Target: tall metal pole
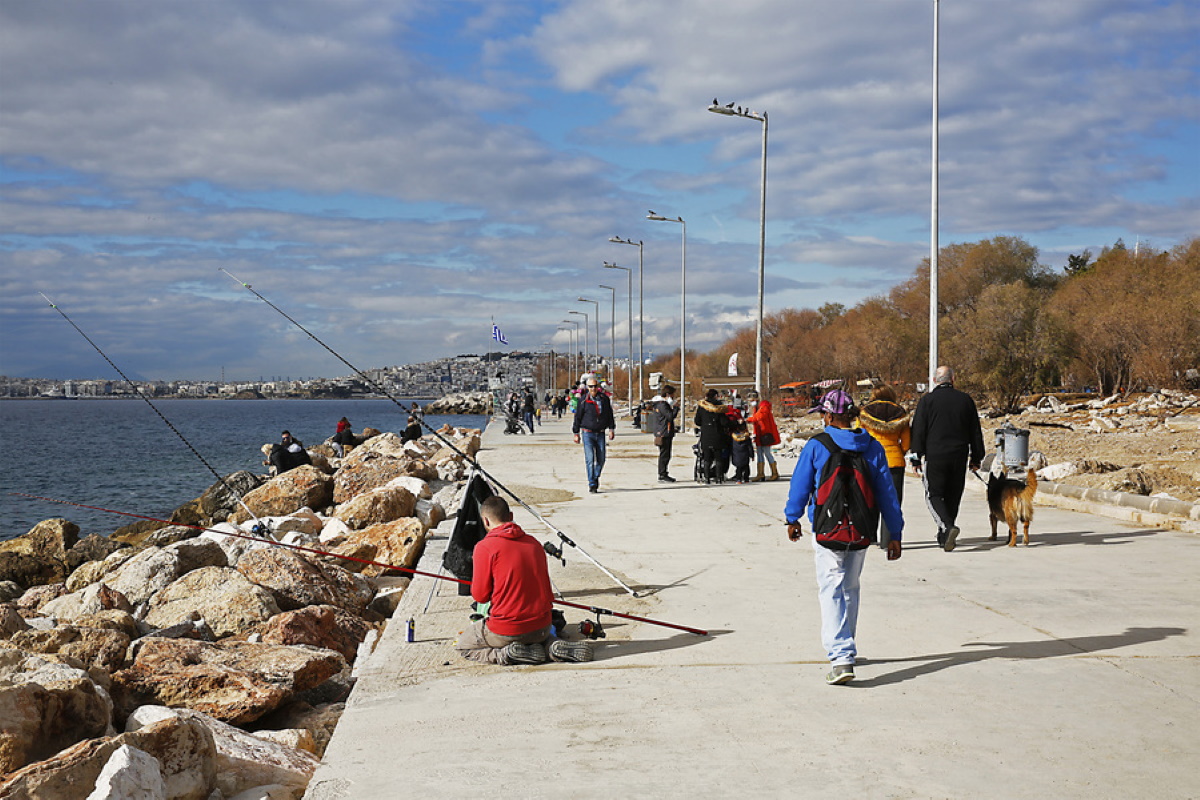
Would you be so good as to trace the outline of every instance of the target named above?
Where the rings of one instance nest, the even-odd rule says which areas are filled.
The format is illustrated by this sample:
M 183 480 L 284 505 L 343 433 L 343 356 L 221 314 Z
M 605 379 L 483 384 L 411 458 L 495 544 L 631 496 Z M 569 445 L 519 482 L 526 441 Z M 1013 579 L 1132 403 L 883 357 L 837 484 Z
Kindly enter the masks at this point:
M 597 285 L 601 288 L 612 291 L 610 318 L 610 355 L 612 367 L 612 373 L 610 376 L 613 381 L 613 387 L 615 392 L 615 371 L 616 367 L 615 352 L 615 300 L 616 288 L 604 285 Z
M 682 230 L 681 300 L 681 311 L 680 334 L 681 338 L 680 393 L 680 419 L 682 424 L 686 424 L 686 398 L 687 392 L 686 367 L 686 223 L 681 216 L 673 219 L 659 215 L 652 211 L 647 216 L 647 220 L 675 222 L 681 224 Z
M 590 316 L 585 312 L 574 310 L 569 310 L 568 313 L 585 316 L 583 327 L 584 333 L 584 347 L 583 352 L 584 356 L 583 371 L 590 371 L 590 364 L 591 348 L 589 328 L 590 320 Z
M 644 339 L 644 242 L 640 240 L 636 242 L 630 239 L 623 239 L 614 236 L 609 238 L 610 242 L 636 246 L 639 248 L 639 308 L 638 361 L 638 396 L 639 404 L 643 403 L 644 369 L 645 360 Z
M 632 284 L 632 269 L 609 263 L 604 261 L 604 268 L 625 270 L 627 274 L 628 296 L 628 328 L 629 356 L 627 374 L 628 399 L 629 407 L 633 408 L 633 365 L 634 361 L 633 352 Z M 639 402 L 641 402 L 641 390 L 639 385 Z
M 939 236 L 938 195 L 939 157 L 938 153 L 939 111 L 938 67 L 939 4 L 938 0 L 933 1 L 934 18 L 933 32 L 932 115 L 931 218 L 930 261 L 929 361 L 928 365 L 927 391 L 932 391 L 934 384 L 934 377 L 938 364 L 938 252 Z

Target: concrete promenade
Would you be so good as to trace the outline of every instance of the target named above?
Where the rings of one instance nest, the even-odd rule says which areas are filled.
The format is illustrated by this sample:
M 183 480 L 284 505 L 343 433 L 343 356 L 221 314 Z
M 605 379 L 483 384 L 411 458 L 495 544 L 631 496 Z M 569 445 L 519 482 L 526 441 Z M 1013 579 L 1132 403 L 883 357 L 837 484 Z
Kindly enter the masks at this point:
M 808 524 L 802 543 L 788 543 L 781 518 L 792 462 L 781 462 L 784 481 L 704 487 L 692 482 L 691 436 L 676 439 L 675 484 L 656 483 L 653 440 L 621 421 L 597 495 L 587 494 L 581 449 L 570 441 L 569 422 L 549 420 L 532 436 L 505 436 L 494 423 L 487 432 L 479 462 L 643 596 L 634 599 L 569 547 L 567 567 L 551 562 L 551 576 L 567 600 L 709 630 L 703 637 L 642 623 L 601 618 L 608 632 L 592 664 L 486 668 L 459 660 L 451 645 L 470 611 L 453 584 L 415 578 L 382 641 L 366 664 L 307 797 L 317 800 L 414 797 L 645 798 L 723 797 L 1006 798 L 1200 798 L 1200 536 L 1039 506 L 1028 548 L 990 541 L 983 493 L 967 492 L 959 522 L 964 532 L 954 553 L 938 550 L 917 479 L 906 482 L 904 556 L 891 564 L 873 550 L 863 574 L 858 681 L 838 688 L 826 685 Z M 540 540 L 553 536 L 519 506 L 516 520 Z M 437 572 L 444 539 L 434 539 L 419 568 Z M 415 618 L 417 643 L 404 642 L 404 619 Z M 589 615 L 565 608 L 571 624 Z

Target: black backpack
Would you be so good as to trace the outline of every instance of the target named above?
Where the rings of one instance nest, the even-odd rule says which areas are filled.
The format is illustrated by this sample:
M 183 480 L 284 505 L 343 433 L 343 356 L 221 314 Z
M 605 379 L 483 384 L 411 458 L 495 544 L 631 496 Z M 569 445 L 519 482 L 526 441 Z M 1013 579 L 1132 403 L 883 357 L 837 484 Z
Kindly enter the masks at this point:
M 879 513 L 868 472 L 869 468 L 862 452 L 841 449 L 827 432 L 823 432 L 812 438 L 821 443 L 830 453 L 823 467 L 816 491 L 813 530 L 817 543 L 834 550 L 856 550 L 865 549 L 877 540 Z

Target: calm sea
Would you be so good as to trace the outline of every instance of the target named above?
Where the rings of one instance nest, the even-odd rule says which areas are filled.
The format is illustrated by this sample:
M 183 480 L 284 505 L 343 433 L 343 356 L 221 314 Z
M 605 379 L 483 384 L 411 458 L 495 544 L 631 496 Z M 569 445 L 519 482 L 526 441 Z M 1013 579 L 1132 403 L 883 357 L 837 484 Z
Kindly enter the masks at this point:
M 0 402 L 0 540 L 22 535 L 44 518 L 65 517 L 80 526 L 82 534 L 107 533 L 136 520 L 123 516 L 12 496 L 9 492 L 19 492 L 161 518 L 199 495 L 217 479 L 144 401 L 135 399 L 7 400 Z M 215 400 L 155 399 L 155 406 L 221 476 L 243 469 L 265 474 L 260 447 L 277 439 L 284 428 L 309 446 L 319 444 L 334 433 L 338 419 L 346 415 L 357 433 L 367 426 L 396 433 L 404 428 L 407 415 L 389 400 Z M 448 415 L 426 417 L 435 429 L 444 423 L 462 427 L 484 427 L 485 416 Z

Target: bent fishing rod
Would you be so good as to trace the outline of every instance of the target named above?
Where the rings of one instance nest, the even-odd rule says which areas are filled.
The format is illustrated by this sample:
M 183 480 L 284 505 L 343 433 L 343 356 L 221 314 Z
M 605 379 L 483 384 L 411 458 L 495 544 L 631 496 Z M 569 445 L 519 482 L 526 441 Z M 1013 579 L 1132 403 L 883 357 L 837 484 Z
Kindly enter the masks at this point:
M 192 524 L 180 523 L 155 517 L 20 492 L 8 492 L 9 495 L 76 507 L 139 519 L 166 523 L 175 526 L 263 543 L 273 546 L 374 566 L 469 586 L 472 582 L 447 575 L 420 570 L 294 544 L 285 543 L 271 539 Z M 552 603 L 602 615 L 606 615 L 682 631 L 706 637 L 709 631 L 696 628 L 559 599 L 554 599 Z
M 167 426 L 217 479 L 244 510 L 254 519 L 256 526 L 262 526 L 261 521 L 244 502 L 240 494 L 231 487 L 225 480 L 174 425 L 166 418 L 158 408 L 139 388 L 74 321 L 43 293 L 39 292 L 43 299 L 86 340 L 125 381 L 137 396 L 144 401 Z
M 481 466 L 476 459 L 466 453 L 428 424 L 421 415 L 416 415 L 420 424 L 446 446 L 466 459 L 469 464 L 480 472 L 494 485 L 512 498 L 557 536 L 565 544 L 576 549 L 588 560 L 634 598 L 639 594 L 594 558 L 583 548 L 545 518 L 535 509 Z M 408 409 L 384 387 L 347 360 L 304 326 L 243 281 L 224 268 L 218 268 L 224 273 L 298 328 L 377 391 L 407 413 Z

